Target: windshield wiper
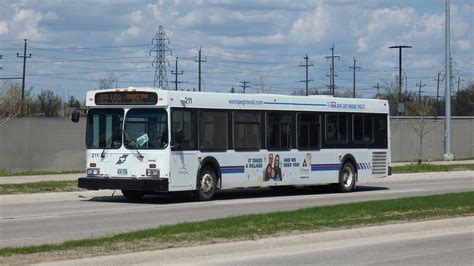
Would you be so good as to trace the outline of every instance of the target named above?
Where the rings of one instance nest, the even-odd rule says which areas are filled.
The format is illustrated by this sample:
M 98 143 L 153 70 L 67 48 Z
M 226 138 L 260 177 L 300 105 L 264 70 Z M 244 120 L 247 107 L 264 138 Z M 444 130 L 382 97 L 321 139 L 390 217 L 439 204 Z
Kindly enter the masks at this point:
M 134 150 L 140 158 L 144 158 L 144 156 L 139 152 L 137 143 L 129 136 L 128 132 L 124 129 L 122 130 L 124 134 L 124 135 L 127 140 L 131 145 Z
M 113 133 L 107 140 L 105 144 L 105 148 L 104 146 L 103 150 L 101 154 L 101 158 L 104 158 L 105 156 L 105 151 L 108 147 L 108 145 L 112 142 L 113 138 L 117 135 Z

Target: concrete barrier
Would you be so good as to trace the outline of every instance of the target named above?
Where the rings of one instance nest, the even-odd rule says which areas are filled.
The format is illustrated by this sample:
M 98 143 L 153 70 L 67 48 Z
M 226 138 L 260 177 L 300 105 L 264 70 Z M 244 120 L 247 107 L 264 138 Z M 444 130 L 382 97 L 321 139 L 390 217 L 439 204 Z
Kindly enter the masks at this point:
M 62 118 L 18 118 L 10 121 L 0 128 L 0 171 L 27 171 L 50 170 L 82 170 L 85 166 L 85 118 L 76 124 Z M 392 161 L 416 161 L 418 157 L 419 138 L 416 134 L 414 128 L 421 120 L 416 117 L 391 118 L 392 150 Z M 474 117 L 454 117 L 452 121 L 452 149 L 456 159 L 465 159 L 474 158 Z M 423 155 L 423 160 L 442 160 L 444 151 L 444 118 L 431 118 L 426 119 L 426 126 L 430 131 L 424 136 Z

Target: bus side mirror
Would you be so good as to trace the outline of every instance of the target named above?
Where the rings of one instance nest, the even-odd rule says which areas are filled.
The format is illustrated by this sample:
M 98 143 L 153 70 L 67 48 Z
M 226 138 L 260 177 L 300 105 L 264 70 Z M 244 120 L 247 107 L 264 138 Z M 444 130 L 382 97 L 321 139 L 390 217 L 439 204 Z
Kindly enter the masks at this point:
M 80 119 L 81 111 L 79 110 L 74 110 L 71 114 L 70 118 L 72 122 L 77 123 L 78 123 Z

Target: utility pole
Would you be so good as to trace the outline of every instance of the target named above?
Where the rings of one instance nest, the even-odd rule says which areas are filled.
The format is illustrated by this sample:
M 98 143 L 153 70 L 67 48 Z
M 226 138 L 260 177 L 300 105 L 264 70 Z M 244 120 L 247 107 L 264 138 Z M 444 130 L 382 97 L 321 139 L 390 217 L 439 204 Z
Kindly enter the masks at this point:
M 203 62 L 207 62 L 207 57 L 206 57 L 203 59 L 202 60 L 201 54 L 201 50 L 202 48 L 200 46 L 197 60 L 195 57 L 194 61 L 197 62 L 198 62 L 198 91 L 201 91 L 201 63 Z
M 331 59 L 330 76 L 329 74 L 330 80 L 330 84 L 329 86 L 331 95 L 335 96 L 335 77 L 337 76 L 335 72 L 335 67 L 334 60 L 335 58 L 339 59 L 341 57 L 339 56 L 335 56 L 334 53 L 334 43 L 331 48 L 331 54 L 332 55 L 324 57 L 328 60 L 329 59 Z M 328 76 L 327 74 L 326 76 Z
M 437 86 L 436 103 L 436 108 L 438 116 L 440 114 L 439 101 L 439 84 L 441 79 L 442 81 L 442 78 L 440 78 L 440 74 L 442 73 L 438 72 L 437 77 L 435 80 L 437 81 Z
M 402 45 L 398 45 L 396 46 L 390 46 L 389 48 L 393 49 L 394 48 L 398 48 L 399 50 L 399 73 L 398 77 L 399 81 L 399 94 L 398 96 L 399 100 L 399 104 L 400 106 L 398 107 L 399 115 L 401 115 L 402 94 L 401 89 L 402 91 L 402 76 L 401 78 L 402 72 L 402 49 L 405 48 L 412 48 L 412 46 Z
M 169 62 L 166 58 L 166 53 L 170 51 L 170 55 L 172 54 L 172 50 L 167 47 L 167 44 L 169 44 L 169 39 L 166 35 L 164 31 L 162 26 L 160 24 L 158 32 L 155 35 L 152 40 L 152 44 L 156 44 L 150 51 L 150 56 L 152 52 L 156 52 L 155 58 L 152 63 L 152 67 L 155 67 L 155 71 L 153 87 L 157 86 L 163 89 L 168 89 L 168 84 L 166 66 Z
M 27 49 L 27 39 L 24 39 L 24 47 L 23 56 L 20 56 L 19 52 L 18 54 L 17 52 L 17 57 L 19 58 L 23 58 L 23 67 L 22 86 L 22 91 L 21 106 L 20 113 L 23 113 L 24 99 L 25 83 L 26 65 L 26 60 L 27 58 L 31 58 L 31 53 L 28 55 L 26 55 Z
M 451 91 L 450 93 L 451 85 L 451 66 L 450 43 L 450 0 L 446 0 L 445 5 L 446 5 L 445 14 L 445 135 L 445 152 L 444 156 L 445 160 L 453 160 L 454 156 L 451 152 Z
M 419 88 L 418 102 L 421 102 L 421 88 L 426 86 L 426 84 L 422 84 L 422 79 L 420 79 L 420 83 L 415 84 L 420 87 Z
M 360 72 L 361 67 L 356 67 L 356 63 L 357 61 L 354 56 L 353 61 L 353 67 L 349 67 L 349 69 L 353 69 L 353 98 L 356 98 L 356 70 L 359 70 Z
M 309 58 L 306 52 L 306 56 L 302 59 L 305 59 L 305 64 L 301 64 L 298 66 L 303 67 L 305 67 L 305 74 L 306 72 L 305 80 L 300 81 L 303 82 L 305 82 L 306 94 L 307 97 L 309 94 L 308 87 L 308 83 L 311 81 L 313 81 L 313 79 L 308 79 L 308 67 L 313 66 L 313 63 L 311 62 L 309 62 Z
M 376 98 L 379 99 L 380 99 L 380 95 L 379 91 L 380 87 L 378 82 L 376 86 L 373 87 L 377 89 L 377 91 Z
M 175 83 L 175 89 L 177 92 L 178 88 L 178 83 L 182 83 L 182 81 L 178 81 L 178 75 L 183 75 L 183 71 L 178 72 L 178 57 L 176 57 L 175 66 L 175 71 L 172 70 L 171 73 L 175 75 L 175 81 L 170 82 L 173 83 Z
M 249 81 L 240 81 L 241 84 L 243 84 L 239 86 L 243 88 L 243 92 L 245 95 L 246 89 L 247 87 L 251 87 L 247 84 L 251 84 L 250 83 Z

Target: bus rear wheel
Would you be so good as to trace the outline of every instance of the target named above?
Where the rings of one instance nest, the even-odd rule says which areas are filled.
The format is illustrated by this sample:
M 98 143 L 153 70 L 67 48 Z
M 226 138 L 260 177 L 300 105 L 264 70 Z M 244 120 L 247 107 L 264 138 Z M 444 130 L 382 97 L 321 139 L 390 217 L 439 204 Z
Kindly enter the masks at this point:
M 201 171 L 201 172 L 197 181 L 198 181 L 196 187 L 196 191 L 194 191 L 194 199 L 198 201 L 207 201 L 212 199 L 215 193 L 217 184 L 217 180 L 215 172 L 211 169 L 210 168 L 206 168 Z
M 356 172 L 354 166 L 351 162 L 346 162 L 341 169 L 339 175 L 339 182 L 338 187 L 340 192 L 350 192 L 354 190 L 356 181 Z
M 136 190 L 121 190 L 124 197 L 128 199 L 129 200 L 138 201 L 136 200 L 141 200 L 144 196 L 145 195 L 144 192 Z

